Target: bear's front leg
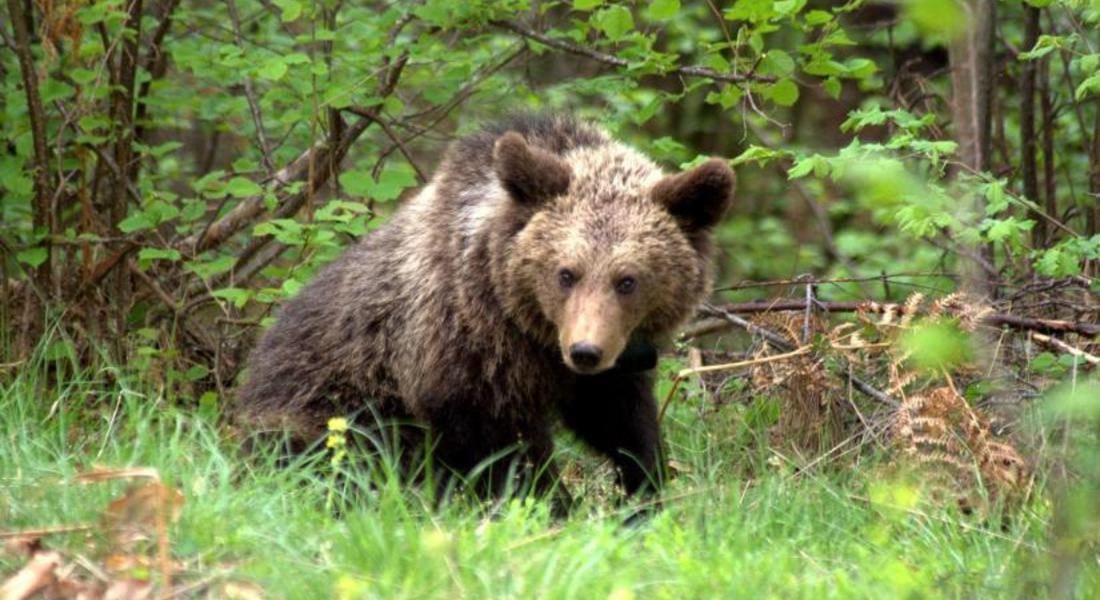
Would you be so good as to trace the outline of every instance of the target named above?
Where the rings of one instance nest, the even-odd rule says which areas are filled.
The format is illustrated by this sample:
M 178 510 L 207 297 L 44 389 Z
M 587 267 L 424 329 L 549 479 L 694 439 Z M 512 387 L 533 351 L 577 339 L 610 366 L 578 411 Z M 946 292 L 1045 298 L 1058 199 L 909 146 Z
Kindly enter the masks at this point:
M 554 514 L 563 517 L 571 503 L 571 496 L 561 483 L 559 473 L 553 461 L 553 440 L 549 424 L 539 419 L 521 423 L 505 414 L 493 419 L 486 411 L 471 410 L 469 402 L 458 402 L 453 408 L 442 406 L 430 412 L 427 419 L 431 433 L 433 458 L 440 466 L 461 476 L 485 499 L 495 499 L 510 495 L 521 495 L 532 493 L 542 496 L 552 495 Z
M 617 468 L 624 491 L 629 495 L 644 492 L 652 493 L 660 489 L 662 478 L 660 463 L 660 438 L 657 416 L 657 406 L 652 389 L 652 374 L 613 370 L 602 374 L 578 377 L 574 395 L 563 403 L 562 414 L 566 425 L 594 449 L 610 457 Z

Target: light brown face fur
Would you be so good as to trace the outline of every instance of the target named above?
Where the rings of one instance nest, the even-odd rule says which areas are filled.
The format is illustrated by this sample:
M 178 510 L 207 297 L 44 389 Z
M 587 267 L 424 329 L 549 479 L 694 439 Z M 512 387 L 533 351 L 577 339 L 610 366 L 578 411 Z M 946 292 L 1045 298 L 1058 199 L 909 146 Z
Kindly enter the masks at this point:
M 558 164 L 523 168 L 521 175 L 527 179 L 543 171 L 559 177 L 565 167 L 570 176 L 566 193 L 543 200 L 513 240 L 505 267 L 507 288 L 504 294 L 508 311 L 530 330 L 559 348 L 563 362 L 573 371 L 587 375 L 612 368 L 633 334 L 656 341 L 679 325 L 709 290 L 709 229 L 724 212 L 731 191 L 733 174 L 723 161 L 711 161 L 688 173 L 665 177 L 651 161 L 620 144 L 579 150 L 565 156 Z M 507 133 L 507 144 L 516 145 L 517 140 Z M 507 168 L 500 175 L 507 182 Z

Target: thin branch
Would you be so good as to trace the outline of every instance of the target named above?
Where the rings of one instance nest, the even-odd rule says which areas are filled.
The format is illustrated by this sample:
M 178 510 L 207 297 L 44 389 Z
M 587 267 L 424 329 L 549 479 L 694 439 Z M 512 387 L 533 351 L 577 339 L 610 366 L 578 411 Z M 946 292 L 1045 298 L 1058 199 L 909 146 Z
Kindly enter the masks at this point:
M 590 48 L 573 44 L 564 40 L 552 37 L 529 28 L 519 23 L 511 21 L 494 21 L 490 23 L 496 27 L 507 30 L 555 49 L 610 65 L 625 68 L 631 68 L 637 65 L 625 59 Z M 700 77 L 718 81 L 741 83 L 752 81 L 769 82 L 775 81 L 775 77 L 753 74 L 722 73 L 706 67 L 693 65 L 675 67 L 669 73 L 692 77 Z
M 261 159 L 265 172 L 269 176 L 275 171 L 270 154 L 270 148 L 265 131 L 260 107 L 257 101 L 252 78 L 246 74 L 243 78 L 243 87 L 253 122 L 258 145 L 261 155 Z M 236 47 L 244 51 L 244 46 L 241 33 L 239 15 L 235 0 L 226 0 L 228 11 L 230 15 Z
M 886 273 L 875 276 L 834 278 L 820 279 L 804 276 L 779 280 L 757 281 L 744 281 L 713 289 L 716 292 L 755 288 L 805 284 L 810 283 L 815 285 L 880 281 L 884 279 L 892 280 L 896 278 L 938 278 L 955 279 L 959 277 L 953 274 L 930 272 L 901 272 L 892 274 Z
M 324 166 L 341 162 L 350 147 L 374 121 L 365 118 L 343 129 L 343 136 L 337 140 L 326 139 L 309 148 L 290 163 L 272 175 L 271 179 L 278 188 L 297 182 L 305 182 L 305 190 L 281 200 L 275 216 L 292 216 L 304 203 L 307 197 L 326 183 L 330 175 L 335 170 Z M 253 222 L 265 212 L 264 193 L 243 199 L 225 215 L 197 234 L 192 234 L 173 245 L 183 252 L 196 254 L 218 246 L 234 234 Z M 384 97 L 392 93 L 408 58 L 407 52 L 387 68 L 387 77 L 380 89 L 380 96 Z M 238 261 L 238 266 L 253 253 L 269 239 L 265 237 L 253 239 Z
M 1044 319 L 1024 317 L 1005 313 L 989 313 L 980 320 L 987 325 L 1048 333 L 1075 333 L 1091 336 L 1100 335 L 1100 325 L 1095 324 L 1053 319 Z M 786 311 L 801 311 L 806 309 L 806 300 L 776 300 L 727 304 L 716 310 L 723 310 L 732 314 L 747 314 Z M 857 312 L 882 313 L 891 311 L 899 315 L 906 313 L 905 304 L 881 303 L 871 301 L 849 302 L 831 302 L 815 300 L 812 305 L 828 312 Z
M 1021 172 L 1024 198 L 1040 205 L 1042 201 L 1039 195 L 1037 149 L 1039 143 L 1035 131 L 1035 90 L 1038 67 L 1038 60 L 1029 60 L 1023 63 L 1019 86 L 1020 92 L 1020 114 Z M 1025 19 L 1023 47 L 1030 51 L 1038 41 L 1040 26 L 1040 9 L 1029 5 L 1024 8 Z M 1032 242 L 1035 249 L 1044 246 L 1045 226 L 1036 215 L 1037 224 L 1032 233 Z
M 1058 216 L 1056 192 L 1054 149 L 1053 135 L 1055 124 L 1055 118 L 1050 83 L 1050 62 L 1051 58 L 1048 56 L 1041 59 L 1038 72 L 1038 90 L 1042 123 L 1042 137 L 1044 176 L 1044 192 L 1042 204 L 1047 214 L 1054 218 Z M 1040 228 L 1043 233 L 1044 246 L 1053 242 L 1055 238 L 1053 229 L 1045 222 Z M 1040 203 L 1039 197 L 1034 202 Z
M 167 54 L 162 51 L 163 41 L 171 27 L 173 16 L 180 0 L 163 0 L 159 5 L 159 21 L 145 49 L 145 59 L 143 67 L 149 73 L 149 77 L 143 80 L 138 90 L 137 97 L 137 106 L 135 139 L 142 143 L 146 142 L 146 133 L 145 122 L 148 109 L 148 104 L 145 100 L 148 96 L 153 82 L 163 78 L 167 70 Z
M 417 163 L 407 148 L 406 145 L 400 138 L 385 119 L 378 115 L 376 111 L 359 107 L 348 107 L 347 111 L 370 120 L 378 124 L 384 133 L 398 149 L 414 171 L 420 184 L 427 183 L 427 177 L 424 171 Z
M 28 22 L 32 16 L 23 12 L 23 5 L 20 0 L 8 0 L 8 7 L 15 36 L 15 49 L 18 57 L 30 119 L 34 154 L 34 177 L 35 199 L 33 214 L 33 226 L 37 229 L 45 229 L 51 234 L 56 233 L 55 217 L 50 209 L 51 194 L 48 169 L 49 161 L 46 140 L 46 117 L 38 88 L 38 80 L 31 50 Z M 48 242 L 45 246 L 47 253 L 46 260 L 38 267 L 36 276 L 38 287 L 45 291 L 50 290 L 51 271 L 50 248 Z

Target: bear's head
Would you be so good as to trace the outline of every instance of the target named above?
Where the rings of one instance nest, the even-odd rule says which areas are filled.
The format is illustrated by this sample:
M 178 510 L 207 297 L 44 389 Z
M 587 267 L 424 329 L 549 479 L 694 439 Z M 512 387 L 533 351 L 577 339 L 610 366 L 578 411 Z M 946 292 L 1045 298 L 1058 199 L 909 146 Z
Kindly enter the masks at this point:
M 711 229 L 723 216 L 731 200 L 736 176 L 725 161 L 713 159 L 680 174 L 666 176 L 649 159 L 618 143 L 575 148 L 560 156 L 528 142 L 522 135 L 510 131 L 499 138 L 494 147 L 494 167 L 512 206 L 510 230 L 494 278 L 507 311 L 525 330 L 559 349 L 564 363 L 574 372 L 591 375 L 611 368 L 631 338 L 662 342 L 676 329 L 710 290 Z

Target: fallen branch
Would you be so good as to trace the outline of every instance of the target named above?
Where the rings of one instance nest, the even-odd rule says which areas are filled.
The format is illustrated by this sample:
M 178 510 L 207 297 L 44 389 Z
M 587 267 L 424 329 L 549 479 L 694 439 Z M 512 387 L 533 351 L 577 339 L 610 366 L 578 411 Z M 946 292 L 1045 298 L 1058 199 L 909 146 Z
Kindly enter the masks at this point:
M 1047 333 L 1075 333 L 1091 336 L 1100 335 L 1100 325 L 1062 320 L 1023 317 L 1005 313 L 991 313 L 982 317 L 981 321 L 987 325 Z M 856 312 L 883 313 L 891 311 L 898 315 L 906 314 L 906 305 L 871 301 L 849 302 L 834 302 L 814 301 L 813 305 L 819 310 L 827 312 Z M 785 311 L 805 311 L 808 303 L 804 300 L 775 300 L 728 304 L 724 305 L 720 309 L 732 314 L 748 314 Z M 704 332 L 712 333 L 719 329 L 709 326 Z
M 795 349 L 793 345 L 781 335 L 769 329 L 748 321 L 734 314 L 727 309 L 706 304 L 701 311 L 705 314 L 723 319 L 730 323 L 749 332 L 760 336 L 779 350 L 789 353 Z M 840 360 L 842 369 L 835 370 L 833 374 L 842 377 L 851 384 L 854 389 L 879 402 L 895 408 L 900 406 L 899 402 L 885 393 L 850 373 L 846 361 Z
M 711 372 L 728 370 L 783 360 L 810 353 L 812 347 L 807 345 L 787 353 L 734 362 L 696 367 L 683 369 L 677 372 L 672 381 L 672 385 L 663 402 L 658 417 L 658 422 L 662 422 L 668 407 L 681 382 L 693 375 Z
M 533 30 L 521 24 L 510 21 L 492 21 L 492 25 L 515 33 L 525 38 L 533 40 L 552 48 L 614 66 L 629 68 L 636 65 L 625 59 L 590 48 L 573 44 L 562 39 L 554 38 Z M 685 76 L 705 78 L 720 81 L 735 83 L 742 83 L 751 81 L 770 82 L 775 81 L 775 77 L 750 73 L 741 74 L 737 73 L 722 73 L 709 68 L 695 65 L 673 67 L 669 72 Z
M 1036 340 L 1054 347 L 1073 356 L 1079 357 L 1094 365 L 1100 365 L 1100 358 L 1073 346 L 1059 339 L 1040 333 L 1033 333 L 1032 336 Z

